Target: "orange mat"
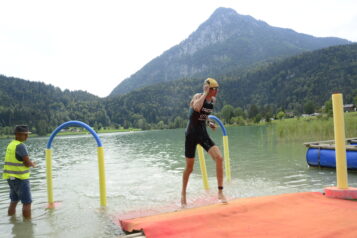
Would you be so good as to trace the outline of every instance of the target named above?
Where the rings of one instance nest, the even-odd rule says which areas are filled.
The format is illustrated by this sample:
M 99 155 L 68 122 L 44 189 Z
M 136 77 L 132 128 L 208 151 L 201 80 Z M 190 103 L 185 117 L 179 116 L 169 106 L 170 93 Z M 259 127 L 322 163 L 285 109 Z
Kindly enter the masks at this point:
M 120 220 L 120 224 L 124 230 L 130 232 L 134 230 L 143 230 L 147 238 L 180 238 L 191 237 L 204 238 L 255 237 L 290 237 L 298 237 L 309 238 L 314 237 L 353 238 L 357 238 L 357 201 L 327 198 L 322 194 L 318 192 L 307 192 L 303 193 L 285 194 L 273 196 L 237 199 L 230 201 L 228 205 L 218 204 L 196 208 L 180 210 L 180 211 L 127 220 Z

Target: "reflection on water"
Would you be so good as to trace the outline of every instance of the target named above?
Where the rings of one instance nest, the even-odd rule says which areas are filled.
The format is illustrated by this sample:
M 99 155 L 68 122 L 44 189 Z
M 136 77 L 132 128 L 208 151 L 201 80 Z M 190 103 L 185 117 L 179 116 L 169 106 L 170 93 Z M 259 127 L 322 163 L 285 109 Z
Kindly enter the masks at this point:
M 104 134 L 100 135 L 105 153 L 107 196 L 108 208 L 99 209 L 99 190 L 96 141 L 89 135 L 56 137 L 52 144 L 53 156 L 53 180 L 55 201 L 60 201 L 60 206 L 54 210 L 46 210 L 47 200 L 45 162 L 44 152 L 48 138 L 31 138 L 26 142 L 32 159 L 37 163 L 38 167 L 32 170 L 31 181 L 33 200 L 33 218 L 31 222 L 23 222 L 21 215 L 21 204 L 19 204 L 16 217 L 11 218 L 6 216 L 9 201 L 8 194 L 8 186 L 5 180 L 0 180 L 0 230 L 3 237 L 114 237 L 122 232 L 112 221 L 113 216 L 131 211 L 157 211 L 178 206 L 180 198 L 181 178 L 184 167 L 184 129 L 171 130 Z M 271 139 L 267 140 L 265 127 L 228 127 L 232 172 L 232 183 L 225 185 L 225 191 L 228 198 L 259 196 L 292 192 L 313 191 L 322 191 L 324 187 L 336 185 L 335 170 L 308 168 L 305 159 L 305 148 L 301 142 L 278 143 Z M 195 163 L 194 171 L 189 181 L 188 192 L 189 202 L 215 196 L 216 189 L 215 167 L 211 159 L 206 154 L 206 161 L 211 191 L 207 194 L 202 188 L 199 164 Z M 222 133 L 218 130 L 210 134 L 220 147 L 222 143 Z M 0 140 L 1 167 L 2 167 L 5 148 L 10 140 Z M 349 173 L 349 186 L 357 187 L 357 173 Z
M 32 221 L 26 220 L 25 221 L 21 219 L 21 220 L 18 221 L 16 217 L 12 217 L 10 218 L 10 222 L 13 226 L 12 227 L 12 233 L 13 237 L 18 238 L 24 238 L 22 237 L 30 238 L 34 237 L 34 224 Z

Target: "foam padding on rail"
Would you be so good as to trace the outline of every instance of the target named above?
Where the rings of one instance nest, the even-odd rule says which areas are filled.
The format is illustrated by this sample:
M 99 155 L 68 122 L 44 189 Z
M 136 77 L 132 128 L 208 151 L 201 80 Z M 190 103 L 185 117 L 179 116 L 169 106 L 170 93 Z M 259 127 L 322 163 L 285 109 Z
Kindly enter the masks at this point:
M 207 238 L 248 237 L 310 237 L 357 238 L 357 201 L 328 198 L 321 193 L 317 192 L 305 192 L 301 193 L 285 194 L 270 196 L 238 199 L 229 201 L 227 205 L 221 204 L 217 204 L 196 208 L 179 210 L 179 211 L 144 217 L 120 221 L 123 230 L 130 232 L 136 230 L 143 230 L 147 238 L 176 238 L 195 237 L 199 238 L 203 237 Z

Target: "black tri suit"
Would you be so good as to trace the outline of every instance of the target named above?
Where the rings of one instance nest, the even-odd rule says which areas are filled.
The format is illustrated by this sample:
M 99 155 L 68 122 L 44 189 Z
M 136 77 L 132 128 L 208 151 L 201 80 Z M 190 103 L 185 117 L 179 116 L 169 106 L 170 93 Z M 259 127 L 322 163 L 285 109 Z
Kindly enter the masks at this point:
M 185 135 L 186 136 L 185 141 L 185 157 L 190 158 L 194 158 L 197 144 L 199 144 L 207 151 L 213 146 L 215 145 L 209 136 L 207 132 L 206 125 L 206 121 L 209 115 L 213 110 L 213 103 L 205 100 L 201 109 L 200 112 L 196 112 L 192 107 L 190 107 L 189 114 L 189 120 L 186 128 Z

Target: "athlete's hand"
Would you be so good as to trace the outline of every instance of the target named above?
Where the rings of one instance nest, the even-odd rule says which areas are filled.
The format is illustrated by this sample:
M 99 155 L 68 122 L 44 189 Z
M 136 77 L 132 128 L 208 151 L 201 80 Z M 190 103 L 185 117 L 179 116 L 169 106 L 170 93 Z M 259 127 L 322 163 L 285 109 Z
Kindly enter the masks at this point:
M 209 122 L 209 126 L 214 132 L 217 127 L 215 123 L 211 122 Z
M 209 91 L 210 89 L 208 84 L 204 84 L 203 90 L 205 95 L 208 95 L 209 93 Z

